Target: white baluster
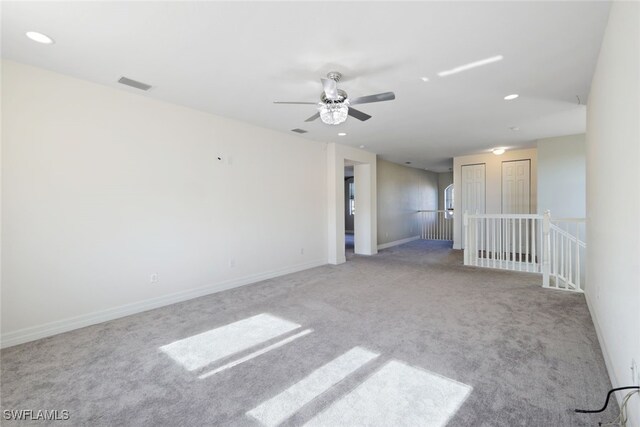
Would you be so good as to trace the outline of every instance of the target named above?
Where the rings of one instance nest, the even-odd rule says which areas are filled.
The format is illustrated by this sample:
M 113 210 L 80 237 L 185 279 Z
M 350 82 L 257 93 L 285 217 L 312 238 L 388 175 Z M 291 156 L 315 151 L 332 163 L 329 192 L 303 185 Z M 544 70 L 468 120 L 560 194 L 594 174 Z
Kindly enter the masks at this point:
M 525 260 L 526 262 L 525 267 L 526 271 L 529 271 L 529 227 L 529 220 L 525 218 L 525 225 L 526 223 L 525 232 Z
M 522 254 L 522 220 L 520 217 L 518 220 L 518 233 L 519 263 L 519 271 L 522 271 L 522 261 L 523 263 Z
M 503 218 L 498 219 L 499 227 L 499 231 L 498 229 L 499 237 L 499 266 L 502 270 L 503 266 L 503 260 L 504 256 L 503 247 Z
M 532 225 L 531 240 L 532 238 L 532 258 L 533 268 L 534 272 L 538 272 L 538 264 L 539 262 L 536 255 L 537 255 L 536 250 L 536 242 L 537 238 L 536 231 L 536 219 L 532 219 L 531 221 Z
M 474 250 L 474 256 L 475 260 L 474 265 L 477 266 L 479 265 L 478 244 L 478 237 L 479 228 L 478 226 L 479 218 L 476 217 L 474 220 L 474 241 L 475 245 Z
M 567 237 L 567 246 L 568 266 L 568 277 L 570 284 L 574 284 L 573 272 L 572 253 L 572 246 L 569 237 Z
M 576 290 L 581 290 L 581 275 L 580 254 L 580 248 L 579 244 L 580 238 L 580 233 L 579 229 L 580 227 L 580 223 L 576 223 L 576 246 L 575 244 L 576 252 L 576 257 L 575 255 L 576 263 Z
M 483 217 L 481 220 L 480 227 L 480 242 L 479 249 L 480 253 L 481 265 L 486 268 L 486 252 L 485 248 L 486 244 L 486 221 Z
M 465 265 L 469 265 L 469 248 L 468 243 L 469 245 L 468 239 L 468 214 L 466 210 L 463 215 L 464 237 L 464 263 Z
M 496 268 L 496 219 L 492 217 L 491 226 L 491 241 L 492 241 L 491 245 L 492 249 L 491 252 L 492 264 L 493 268 Z
M 512 270 L 515 270 L 516 262 L 516 254 L 515 250 L 516 246 L 515 219 L 511 218 L 511 237 L 512 243 L 511 248 Z
M 564 279 L 565 288 L 567 287 L 566 280 L 565 268 L 566 254 L 564 250 L 565 235 L 561 235 L 561 246 L 560 250 L 561 266 L 561 275 Z
M 557 231 L 554 230 L 554 255 L 553 253 L 554 259 L 554 277 L 555 282 L 554 283 L 555 287 L 559 287 L 558 275 L 559 273 L 559 267 L 558 246 L 558 235 Z
M 497 218 L 496 220 L 497 224 L 496 229 L 496 250 L 497 254 L 496 259 L 498 268 L 501 268 L 501 230 L 500 226 L 501 222 L 501 218 Z
M 550 261 L 550 243 L 551 245 L 550 236 L 550 211 L 544 211 L 543 222 L 542 227 L 543 235 L 541 243 L 543 247 L 543 264 L 542 268 L 543 278 L 543 287 L 549 287 Z

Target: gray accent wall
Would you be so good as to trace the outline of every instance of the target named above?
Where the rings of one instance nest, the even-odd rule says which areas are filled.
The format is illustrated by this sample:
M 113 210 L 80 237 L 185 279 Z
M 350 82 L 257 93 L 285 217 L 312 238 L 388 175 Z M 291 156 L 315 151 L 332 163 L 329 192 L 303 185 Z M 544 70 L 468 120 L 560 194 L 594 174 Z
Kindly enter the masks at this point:
M 437 209 L 438 203 L 438 174 L 433 172 L 404 166 L 378 159 L 377 164 L 377 175 L 378 245 L 418 236 L 420 232 L 418 209 Z

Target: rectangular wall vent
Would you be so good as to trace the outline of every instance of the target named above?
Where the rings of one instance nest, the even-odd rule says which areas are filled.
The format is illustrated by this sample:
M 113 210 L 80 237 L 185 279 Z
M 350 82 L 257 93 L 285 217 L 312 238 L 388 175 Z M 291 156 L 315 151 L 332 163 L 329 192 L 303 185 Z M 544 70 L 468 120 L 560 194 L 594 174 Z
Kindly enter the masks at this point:
M 121 77 L 118 81 L 119 83 L 145 91 L 149 90 L 152 86 L 141 82 L 130 79 L 125 77 Z
M 293 129 L 290 131 L 295 132 L 301 134 L 303 134 L 309 132 L 303 129 L 297 128 Z

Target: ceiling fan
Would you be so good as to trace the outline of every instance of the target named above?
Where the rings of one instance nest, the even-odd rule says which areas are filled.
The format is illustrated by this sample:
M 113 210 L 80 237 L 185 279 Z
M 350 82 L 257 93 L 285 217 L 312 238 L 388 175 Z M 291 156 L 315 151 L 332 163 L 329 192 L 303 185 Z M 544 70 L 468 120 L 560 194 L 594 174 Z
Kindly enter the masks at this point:
M 342 123 L 350 116 L 362 121 L 369 120 L 371 116 L 352 107 L 352 105 L 394 100 L 396 95 L 392 92 L 388 92 L 356 98 L 350 99 L 346 92 L 337 88 L 337 83 L 342 77 L 341 73 L 333 71 L 328 73 L 326 78 L 320 78 L 324 89 L 320 96 L 320 102 L 296 102 L 274 101 L 275 104 L 304 104 L 317 105 L 318 112 L 304 121 L 310 122 L 320 118 L 325 124 L 336 125 Z

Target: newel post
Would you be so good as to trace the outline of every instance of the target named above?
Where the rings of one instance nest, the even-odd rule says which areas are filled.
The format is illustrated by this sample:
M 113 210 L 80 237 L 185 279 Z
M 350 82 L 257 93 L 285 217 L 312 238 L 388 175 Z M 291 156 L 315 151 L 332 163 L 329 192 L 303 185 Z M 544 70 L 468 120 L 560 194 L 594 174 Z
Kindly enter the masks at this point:
M 551 246 L 550 233 L 550 228 L 551 214 L 549 210 L 546 210 L 543 215 L 543 225 L 542 229 L 543 233 L 542 240 L 543 238 L 543 263 L 542 267 L 543 279 L 543 287 L 549 287 L 550 265 Z

